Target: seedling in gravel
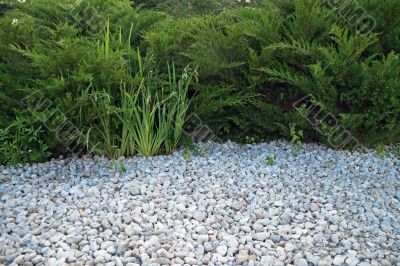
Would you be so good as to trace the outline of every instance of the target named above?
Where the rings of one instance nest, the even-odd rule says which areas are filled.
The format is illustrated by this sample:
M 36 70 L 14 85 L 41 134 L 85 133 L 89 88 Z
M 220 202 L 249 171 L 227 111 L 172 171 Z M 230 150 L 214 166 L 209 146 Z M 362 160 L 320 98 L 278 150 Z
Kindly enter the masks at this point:
M 327 162 L 328 164 L 328 166 L 333 167 L 337 164 L 337 161 L 333 159 L 331 159 Z
M 253 136 L 245 136 L 244 141 L 244 143 L 248 144 L 252 144 L 256 142 L 256 138 Z
M 189 151 L 185 151 L 182 156 L 183 156 L 184 159 L 187 160 L 190 158 L 190 152 Z
M 119 172 L 121 173 L 125 173 L 127 171 L 126 166 L 122 163 L 117 162 L 119 161 L 113 160 L 111 162 L 113 168 Z
M 192 142 L 192 143 L 187 144 L 185 150 L 182 155 L 185 160 L 189 159 L 191 155 L 196 156 L 204 157 L 208 155 L 208 153 L 205 148 L 204 148 L 200 145 Z
M 190 148 L 190 150 L 194 156 L 198 156 L 205 157 L 207 155 L 207 151 L 204 148 L 197 144 L 193 144 Z
M 400 146 L 393 148 L 393 150 L 391 152 L 394 156 L 400 158 Z
M 379 157 L 384 158 L 391 156 L 393 156 L 399 158 L 400 158 L 400 146 L 391 147 L 388 149 L 382 144 L 376 145 L 375 152 Z
M 383 144 L 379 144 L 375 149 L 376 154 L 380 157 L 383 158 L 388 157 L 389 155 L 389 154 L 386 150 L 384 145 Z
M 273 156 L 267 156 L 265 160 L 267 165 L 271 166 L 275 165 L 275 157 Z
M 294 155 L 296 158 L 299 153 L 302 147 L 303 143 L 302 144 L 303 135 L 303 131 L 301 130 L 296 130 L 296 125 L 294 124 L 290 124 L 290 135 L 291 139 L 290 143 L 293 155 Z

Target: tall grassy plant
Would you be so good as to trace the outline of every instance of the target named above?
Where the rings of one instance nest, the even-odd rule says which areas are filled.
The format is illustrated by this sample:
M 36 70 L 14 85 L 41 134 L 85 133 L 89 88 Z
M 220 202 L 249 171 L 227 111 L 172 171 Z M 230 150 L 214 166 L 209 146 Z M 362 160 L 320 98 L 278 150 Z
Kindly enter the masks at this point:
M 169 73 L 169 77 L 168 81 L 165 85 L 160 87 L 160 78 L 155 70 L 149 69 L 148 65 L 152 60 L 151 58 L 145 59 L 145 67 L 138 52 L 138 64 L 139 68 L 135 78 L 138 82 L 136 86 L 127 88 L 126 84 L 121 84 L 121 109 L 118 115 L 122 123 L 122 153 L 128 154 L 134 151 L 146 156 L 157 154 L 164 152 L 170 152 L 177 147 L 181 138 L 189 104 L 187 94 L 189 86 L 195 74 L 187 69 L 184 70 L 182 77 L 178 80 L 174 65 L 172 65 L 172 71 L 168 65 Z
M 189 107 L 190 101 L 188 98 L 188 90 L 193 78 L 197 78 L 197 74 L 196 69 L 193 71 L 187 67 L 185 68 L 180 80 L 177 80 L 177 76 L 174 63 L 171 68 L 168 64 L 168 84 L 169 89 L 172 93 L 169 97 L 168 106 L 168 110 L 164 105 L 163 111 L 166 115 L 169 128 L 169 131 L 173 133 L 166 140 L 165 144 L 166 152 L 171 152 L 178 144 L 182 136 L 183 130 L 184 125 L 186 121 L 186 115 Z
M 89 134 L 84 135 L 93 138 L 93 142 L 85 139 L 85 143 L 90 143 L 91 148 L 101 154 L 106 154 L 111 157 L 131 155 L 138 153 L 147 156 L 171 151 L 177 147 L 181 138 L 189 103 L 187 95 L 190 84 L 194 76 L 195 72 L 186 67 L 181 77 L 177 76 L 174 64 L 167 66 L 168 72 L 168 77 L 166 81 L 158 71 L 152 56 L 142 58 L 139 50 L 132 52 L 129 38 L 132 34 L 129 34 L 128 40 L 123 40 L 121 31 L 112 34 L 109 22 L 105 29 L 103 38 L 99 42 L 96 52 L 105 65 L 117 62 L 121 65 L 119 90 L 115 85 L 115 74 L 109 78 L 106 74 L 101 82 L 93 81 L 93 89 L 88 91 L 90 101 L 94 108 L 94 113 L 98 113 L 98 117 L 89 129 Z

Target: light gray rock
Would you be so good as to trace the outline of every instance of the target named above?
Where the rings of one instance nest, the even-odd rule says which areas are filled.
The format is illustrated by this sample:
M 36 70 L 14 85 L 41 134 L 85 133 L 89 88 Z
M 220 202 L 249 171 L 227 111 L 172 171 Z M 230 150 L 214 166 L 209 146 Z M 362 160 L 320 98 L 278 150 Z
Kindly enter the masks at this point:
M 311 203 L 310 206 L 311 211 L 316 212 L 318 212 L 320 209 L 319 205 L 316 203 Z
M 346 256 L 340 255 L 336 255 L 333 260 L 333 264 L 336 265 L 341 265 L 345 262 Z
M 156 236 L 152 236 L 150 239 L 143 243 L 143 247 L 147 250 L 153 247 L 157 249 L 160 248 L 161 245 L 158 237 Z
M 281 210 L 278 208 L 273 208 L 275 207 L 269 209 L 269 217 L 273 217 L 278 215 L 279 213 L 280 215 Z
M 292 243 L 291 242 L 287 242 L 285 245 L 285 250 L 289 252 L 292 252 L 298 249 L 298 247 Z
M 353 256 L 349 256 L 346 260 L 345 263 L 346 261 L 347 265 L 352 266 L 356 266 L 359 262 L 360 261 L 357 257 Z
M 78 235 L 74 236 L 67 236 L 65 240 L 66 243 L 71 244 L 78 244 L 82 241 L 83 237 L 84 236 Z
M 262 256 L 260 261 L 261 265 L 266 266 L 274 266 L 275 258 L 269 255 L 265 256 Z
M 126 242 L 122 241 L 124 242 L 119 242 L 117 246 L 117 250 L 116 251 L 117 255 L 122 255 L 127 251 L 129 250 L 129 244 L 130 243 Z
M 318 261 L 318 266 L 328 266 L 332 265 L 333 261 L 331 257 L 332 256 L 326 256 L 322 258 Z
M 50 239 L 50 242 L 55 243 L 56 243 L 62 240 L 65 236 L 64 234 L 57 232 L 57 233 L 53 235 Z
M 268 237 L 269 239 L 269 235 L 271 235 L 267 232 L 262 232 L 260 233 L 255 233 L 253 237 L 256 240 L 261 241 L 265 241 Z
M 101 250 L 107 250 L 109 247 L 114 245 L 114 242 L 112 241 L 103 241 L 105 242 L 101 243 L 101 247 L 100 245 Z
M 45 265 L 133 265 L 279 265 L 395 265 L 399 263 L 400 245 L 396 232 L 400 229 L 398 204 L 400 179 L 400 161 L 394 157 L 380 158 L 372 151 L 341 151 L 314 144 L 304 144 L 297 157 L 293 156 L 290 143 L 279 140 L 255 145 L 240 145 L 230 142 L 220 144 L 211 142 L 197 144 L 208 153 L 185 160 L 180 149 L 170 155 L 150 157 L 138 156 L 117 159 L 128 169 L 125 173 L 116 172 L 109 159 L 102 157 L 71 158 L 30 165 L 0 166 L 0 174 L 8 177 L 5 183 L 0 183 L 0 264 Z M 265 158 L 274 155 L 275 166 L 266 165 Z
M 222 246 L 219 246 L 216 248 L 216 252 L 222 256 L 225 256 L 226 252 L 227 254 L 228 247 L 224 245 L 220 245 Z
M 134 186 L 133 186 L 129 188 L 129 192 L 132 196 L 136 196 L 141 194 L 141 190 L 140 187 Z
M 307 261 L 303 258 L 302 258 L 295 260 L 294 265 L 297 266 L 308 266 L 308 265 Z
M 156 251 L 158 252 L 156 252 L 159 257 L 166 257 L 164 258 L 172 259 L 174 257 L 173 254 L 163 248 L 160 249 Z
M 238 254 L 236 256 L 236 263 L 238 264 L 242 264 L 248 261 L 249 259 L 249 255 L 247 250 L 240 250 Z
M 5 251 L 4 256 L 5 254 L 5 260 L 9 262 L 11 262 L 18 256 L 17 249 L 13 248 L 7 248 Z
M 143 231 L 143 229 L 137 224 L 133 223 L 131 224 L 126 226 L 125 231 L 125 233 L 129 236 L 138 235 L 142 233 Z

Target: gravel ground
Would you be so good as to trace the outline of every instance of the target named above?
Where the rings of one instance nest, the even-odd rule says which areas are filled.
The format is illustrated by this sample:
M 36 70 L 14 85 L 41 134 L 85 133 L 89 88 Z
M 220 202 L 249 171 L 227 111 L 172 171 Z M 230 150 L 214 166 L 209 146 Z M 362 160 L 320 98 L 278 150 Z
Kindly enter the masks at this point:
M 114 170 L 110 160 L 98 157 L 92 158 L 56 160 L 47 163 L 11 168 L 0 167 L 0 264 L 47 265 L 231 265 L 400 265 L 400 160 L 392 157 L 381 158 L 373 153 L 336 151 L 312 144 L 305 144 L 297 158 L 293 156 L 289 144 L 283 140 L 270 143 L 240 146 L 230 142 L 223 144 L 208 143 L 202 145 L 199 154 L 184 158 L 181 150 L 169 156 L 121 158 L 118 162 L 128 170 L 124 174 Z M 267 164 L 267 156 L 276 157 Z

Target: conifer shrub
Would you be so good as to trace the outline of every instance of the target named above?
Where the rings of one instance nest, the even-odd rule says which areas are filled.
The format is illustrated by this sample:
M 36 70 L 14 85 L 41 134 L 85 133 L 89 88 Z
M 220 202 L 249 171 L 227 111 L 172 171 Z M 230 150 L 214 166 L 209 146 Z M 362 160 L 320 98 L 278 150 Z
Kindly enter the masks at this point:
M 326 137 L 313 128 L 292 106 L 295 101 L 310 94 L 355 137 L 366 144 L 378 143 L 382 141 L 398 142 L 398 92 L 398 62 L 395 46 L 391 47 L 388 43 L 395 44 L 395 37 L 396 27 L 384 14 L 393 15 L 393 22 L 397 19 L 389 9 L 397 10 L 394 4 L 400 2 L 395 0 L 381 2 L 375 1 L 364 1 L 366 14 L 376 19 L 376 26 L 369 34 L 360 34 L 348 18 L 342 16 L 347 13 L 351 15 L 355 8 L 350 5 L 348 10 L 337 10 L 325 1 L 264 1 L 251 8 L 238 8 L 230 9 L 213 16 L 204 16 L 174 21 L 150 32 L 145 36 L 149 52 L 155 54 L 157 59 L 163 62 L 166 58 L 173 57 L 184 64 L 191 63 L 199 65 L 200 83 L 196 84 L 192 107 L 193 112 L 197 113 L 217 132 L 228 138 L 234 138 L 239 135 L 256 135 L 263 139 L 282 137 L 288 137 L 289 124 L 295 123 L 303 130 L 306 140 L 329 142 Z M 381 5 L 379 10 L 387 10 L 374 17 L 376 5 Z M 382 26 L 387 32 L 388 36 L 382 36 Z M 391 98 L 385 106 L 378 104 Z M 373 70 L 380 74 L 371 75 Z
M 307 94 L 356 139 L 367 145 L 400 142 L 400 109 L 399 16 L 400 0 L 361 0 L 338 6 L 339 1 L 309 0 L 268 0 L 252 1 L 192 0 L 188 1 L 172 0 L 162 1 L 96 0 L 74 1 L 46 0 L 0 0 L 0 138 L 1 164 L 44 160 L 50 157 L 75 151 L 95 152 L 112 156 L 129 155 L 141 152 L 146 155 L 169 152 L 181 144 L 182 128 L 193 126 L 182 118 L 192 113 L 222 139 L 247 140 L 262 140 L 285 137 L 290 139 L 291 126 L 296 125 L 296 130 L 302 133 L 302 141 L 315 141 L 331 144 L 330 136 L 325 134 L 326 120 L 314 125 L 292 105 Z M 151 120 L 132 116 L 137 110 L 146 107 L 143 94 L 153 100 Z M 358 11 L 374 21 L 371 28 L 361 31 Z M 162 124 L 159 119 L 165 115 L 179 117 L 179 125 Z M 161 136 L 156 142 L 135 141 L 132 136 Z M 171 94 L 177 95 L 181 108 L 166 100 Z M 140 124 L 152 120 L 153 126 L 144 133 Z M 160 106 L 170 106 L 168 112 Z M 166 131 L 159 131 L 161 123 Z

